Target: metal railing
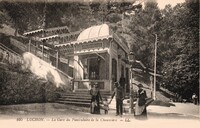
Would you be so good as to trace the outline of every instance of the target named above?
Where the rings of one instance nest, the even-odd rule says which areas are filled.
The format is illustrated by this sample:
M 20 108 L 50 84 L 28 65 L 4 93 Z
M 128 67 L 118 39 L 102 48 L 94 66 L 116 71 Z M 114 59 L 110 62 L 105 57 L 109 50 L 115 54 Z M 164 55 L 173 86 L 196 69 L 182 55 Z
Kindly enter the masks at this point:
M 31 43 L 29 44 L 25 44 L 15 39 L 11 39 L 12 45 L 13 45 L 21 50 L 25 52 L 29 52 L 33 54 L 46 62 L 52 65 L 55 69 L 56 70 L 62 74 L 66 77 L 70 79 L 72 79 L 73 78 L 69 76 L 69 75 L 62 71 L 62 69 L 57 68 L 56 64 L 53 64 L 51 60 L 50 61 L 50 56 L 52 59 L 53 57 L 55 61 L 56 59 L 56 55 L 49 52 L 50 51 L 42 50 L 42 49 L 41 45 L 37 45 L 37 46 Z M 0 57 L 1 61 L 6 62 L 8 62 L 12 64 L 19 63 L 23 63 L 23 59 L 22 55 L 19 54 L 14 51 L 1 43 L 0 44 L 0 55 L 1 53 Z M 60 59 L 59 57 L 58 59 Z
M 62 69 L 59 69 L 56 64 L 52 63 L 52 60 L 49 58 L 53 58 L 56 62 L 57 59 L 56 55 L 55 54 L 51 54 L 50 52 L 43 50 L 42 49 L 42 48 L 35 45 L 31 43 L 30 43 L 28 47 L 30 48 L 28 48 L 28 52 L 29 52 L 33 54 L 46 62 L 53 66 L 55 70 L 56 70 L 60 73 L 64 75 L 66 77 L 70 79 L 71 79 L 73 78 L 69 76 L 69 75 L 62 71 Z M 61 60 L 63 58 L 57 58 L 59 59 Z
M 23 61 L 22 56 L 17 53 L 11 49 L 7 47 L 1 43 L 0 44 L 0 52 L 2 59 L 1 61 L 6 62 L 13 64 L 19 63 L 23 63 Z

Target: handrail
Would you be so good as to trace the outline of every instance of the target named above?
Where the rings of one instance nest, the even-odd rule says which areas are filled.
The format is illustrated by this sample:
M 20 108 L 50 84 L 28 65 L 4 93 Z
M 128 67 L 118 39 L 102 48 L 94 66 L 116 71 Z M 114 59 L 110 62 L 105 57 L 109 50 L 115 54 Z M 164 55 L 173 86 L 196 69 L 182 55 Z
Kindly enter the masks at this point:
M 3 48 L 3 49 L 8 51 L 18 56 L 22 56 L 11 49 L 1 43 L 0 42 L 0 47 Z
M 40 55 L 36 53 L 35 55 L 34 51 L 35 49 L 38 53 L 38 51 L 42 52 L 42 50 L 40 48 L 36 47 L 35 46 L 31 44 L 31 46 L 30 44 L 31 48 L 34 48 L 33 52 L 31 51 L 29 51 L 30 53 L 38 57 L 42 57 Z M 63 71 L 52 65 L 53 68 L 64 75 L 65 76 L 70 79 L 72 79 L 72 77 L 71 77 L 65 73 Z M 55 57 L 47 52 L 45 53 L 48 54 L 50 56 Z M 42 60 L 46 62 L 48 62 L 43 58 L 44 59 L 39 58 Z
M 74 82 L 100 82 L 111 81 L 106 79 L 99 80 L 95 80 L 87 79 L 83 79 L 81 80 L 75 79 Z
M 23 63 L 23 61 L 22 56 L 12 50 L 4 45 L 0 43 L 0 52 L 3 53 L 3 61 L 6 60 L 10 63 L 14 64 L 15 63 L 19 63 L 17 62 Z
M 0 44 L 0 48 L 2 48 L 4 50 L 16 55 L 16 56 L 20 57 L 22 56 L 11 49 L 1 43 Z M 65 76 L 70 79 L 74 79 L 59 69 L 54 66 L 53 66 L 57 71 L 61 73 Z M 32 48 L 33 46 L 36 50 L 41 52 L 42 50 L 41 49 L 36 47 L 32 44 L 31 45 Z M 32 53 L 31 51 L 29 52 L 35 55 L 33 51 Z M 48 62 L 43 59 L 42 60 L 46 62 Z M 40 56 L 36 55 L 37 56 L 39 57 Z M 53 56 L 52 54 L 51 56 Z M 49 53 L 49 55 L 50 55 L 50 54 Z
M 68 75 L 59 69 L 55 67 L 56 70 L 61 73 L 68 78 L 72 80 L 73 78 Z

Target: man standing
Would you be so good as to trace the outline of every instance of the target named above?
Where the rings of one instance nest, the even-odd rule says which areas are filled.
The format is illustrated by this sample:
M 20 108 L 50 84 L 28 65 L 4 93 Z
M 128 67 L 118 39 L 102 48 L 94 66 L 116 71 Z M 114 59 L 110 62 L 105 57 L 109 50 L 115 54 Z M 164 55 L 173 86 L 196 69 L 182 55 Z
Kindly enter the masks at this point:
M 115 84 L 114 92 L 113 93 L 111 99 L 109 103 L 111 103 L 112 100 L 115 95 L 116 97 L 116 116 L 120 115 L 121 117 L 123 113 L 123 106 L 124 94 L 123 87 L 117 82 L 113 83 Z
M 123 74 L 120 78 L 119 82 L 120 86 L 124 89 L 123 90 L 125 94 L 125 87 L 126 81 L 124 77 L 123 78 Z
M 121 86 L 121 87 L 125 88 L 126 81 L 124 77 L 122 77 L 124 76 L 120 77 L 119 83 Z

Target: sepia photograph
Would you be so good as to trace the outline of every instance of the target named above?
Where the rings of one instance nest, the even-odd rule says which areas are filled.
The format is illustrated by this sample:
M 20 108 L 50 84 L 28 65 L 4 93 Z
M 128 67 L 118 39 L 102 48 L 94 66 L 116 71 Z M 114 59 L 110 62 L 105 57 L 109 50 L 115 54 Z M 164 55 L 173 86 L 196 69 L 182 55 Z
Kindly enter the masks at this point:
M 54 128 L 71 127 L 80 128 L 88 127 L 119 128 L 123 127 L 142 128 L 175 128 L 180 127 L 184 128 L 200 126 L 199 81 L 199 0 L 0 0 L 0 128 L 25 128 L 29 127 Z

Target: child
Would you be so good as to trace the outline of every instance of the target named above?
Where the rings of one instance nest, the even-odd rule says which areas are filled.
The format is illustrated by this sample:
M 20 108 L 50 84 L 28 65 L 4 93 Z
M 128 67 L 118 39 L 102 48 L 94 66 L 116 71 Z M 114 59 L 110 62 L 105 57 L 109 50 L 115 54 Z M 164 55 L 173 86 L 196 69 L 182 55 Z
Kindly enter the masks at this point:
M 107 98 L 105 96 L 103 103 L 104 106 L 103 107 L 106 115 L 107 113 L 108 115 L 109 105 Z

